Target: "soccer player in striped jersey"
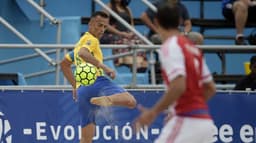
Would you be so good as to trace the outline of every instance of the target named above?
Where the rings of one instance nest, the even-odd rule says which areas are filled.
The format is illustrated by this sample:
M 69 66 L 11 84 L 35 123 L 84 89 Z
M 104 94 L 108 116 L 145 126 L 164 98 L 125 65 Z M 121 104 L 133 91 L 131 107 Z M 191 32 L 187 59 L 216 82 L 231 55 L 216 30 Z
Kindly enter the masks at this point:
M 165 3 L 165 4 L 159 6 L 154 21 L 163 41 L 159 54 L 161 63 L 162 74 L 166 87 L 166 91 L 159 101 L 150 109 L 140 108 L 142 112 L 140 116 L 135 121 L 135 128 L 139 129 L 146 125 L 150 125 L 157 116 L 157 115 L 170 107 L 174 108 L 173 116 L 164 126 L 159 137 L 155 141 L 155 143 L 210 143 L 214 135 L 214 123 L 209 112 L 207 102 L 208 99 L 215 94 L 216 90 L 214 81 L 204 59 L 202 52 L 186 37 L 181 35 L 178 29 L 179 23 L 179 14 L 177 6 Z

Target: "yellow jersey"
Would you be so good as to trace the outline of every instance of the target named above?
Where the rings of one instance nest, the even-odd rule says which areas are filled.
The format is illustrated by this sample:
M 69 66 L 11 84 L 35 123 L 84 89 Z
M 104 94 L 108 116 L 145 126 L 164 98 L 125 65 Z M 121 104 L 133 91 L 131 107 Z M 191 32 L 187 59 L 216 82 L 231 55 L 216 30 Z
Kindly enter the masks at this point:
M 78 53 L 81 48 L 87 48 L 90 52 L 96 59 L 102 63 L 103 61 L 103 56 L 102 52 L 100 48 L 100 44 L 98 39 L 88 32 L 86 32 L 80 39 L 75 46 L 74 50 L 70 52 L 65 55 L 65 58 L 72 62 L 73 64 L 78 65 L 82 63 L 83 63 L 87 62 L 85 61 L 80 57 L 79 57 Z M 103 69 L 99 68 L 98 67 L 97 76 L 101 76 L 105 74 L 103 74 Z M 77 83 L 77 87 L 79 87 L 80 83 Z

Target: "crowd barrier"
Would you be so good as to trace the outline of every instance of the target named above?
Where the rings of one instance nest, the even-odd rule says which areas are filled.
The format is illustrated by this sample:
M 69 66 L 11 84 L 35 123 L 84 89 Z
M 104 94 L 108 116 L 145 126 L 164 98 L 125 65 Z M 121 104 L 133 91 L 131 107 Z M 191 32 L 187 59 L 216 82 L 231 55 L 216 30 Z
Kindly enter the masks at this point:
M 72 100 L 71 91 L 69 90 L 41 90 L 27 89 L 23 90 L 3 89 L 0 92 L 0 142 L 9 143 L 71 143 L 78 142 L 81 135 L 79 123 L 78 111 L 77 103 Z M 255 134 L 256 120 L 256 93 L 252 92 L 235 92 L 231 91 L 225 92 L 220 91 L 209 101 L 210 111 L 215 121 L 216 127 L 212 142 L 221 143 L 246 143 L 255 142 L 256 132 Z M 136 109 L 129 109 L 118 107 L 112 107 L 110 108 L 103 108 L 98 111 L 97 116 L 97 123 L 96 134 L 94 137 L 94 143 L 153 143 L 153 140 L 160 134 L 163 123 L 164 114 L 161 114 L 152 125 L 137 133 L 132 129 L 132 125 L 135 118 L 140 112 Z M 160 98 L 163 93 L 163 90 L 129 90 L 135 97 L 139 103 L 147 107 L 151 106 Z

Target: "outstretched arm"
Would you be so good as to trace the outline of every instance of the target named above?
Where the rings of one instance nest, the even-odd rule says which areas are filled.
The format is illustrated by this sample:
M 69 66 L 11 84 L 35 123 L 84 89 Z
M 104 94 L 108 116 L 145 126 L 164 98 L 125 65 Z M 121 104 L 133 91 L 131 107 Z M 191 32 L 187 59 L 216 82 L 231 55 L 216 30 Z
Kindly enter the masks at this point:
M 113 70 L 104 64 L 102 63 L 93 56 L 87 48 L 84 47 L 80 49 L 78 53 L 79 56 L 85 61 L 92 64 L 98 68 L 102 68 L 106 74 L 112 78 L 113 79 L 114 79 L 116 75 L 114 70 Z
M 186 86 L 185 81 L 185 77 L 183 76 L 179 76 L 175 78 L 169 86 L 167 90 L 160 100 L 150 109 L 143 109 L 141 115 L 136 119 L 135 124 L 137 130 L 144 126 L 149 125 L 154 121 L 158 114 L 165 110 L 172 104 L 185 92 Z

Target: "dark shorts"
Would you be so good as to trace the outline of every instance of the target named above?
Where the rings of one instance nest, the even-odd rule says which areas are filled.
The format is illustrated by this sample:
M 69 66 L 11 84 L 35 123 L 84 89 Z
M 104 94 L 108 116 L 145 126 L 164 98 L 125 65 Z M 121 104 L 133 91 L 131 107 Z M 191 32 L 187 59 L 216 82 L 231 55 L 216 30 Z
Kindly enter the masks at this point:
M 234 15 L 232 9 L 224 8 L 223 7 L 222 13 L 225 18 L 226 19 L 231 21 L 235 21 Z M 248 17 L 247 22 L 256 22 L 256 15 L 255 17 L 256 11 L 256 6 L 252 7 L 249 7 L 248 13 Z
M 90 99 L 93 97 L 95 97 L 106 96 L 115 94 L 120 93 L 126 92 L 127 91 L 123 88 L 114 83 L 109 79 L 103 76 L 99 76 L 101 77 L 98 77 L 94 84 L 93 84 L 89 86 L 81 86 L 77 89 L 78 101 L 80 117 L 80 123 L 82 127 L 86 126 L 86 125 L 91 123 L 95 123 L 95 117 L 96 113 L 99 108 L 99 106 L 94 105 L 90 103 Z

